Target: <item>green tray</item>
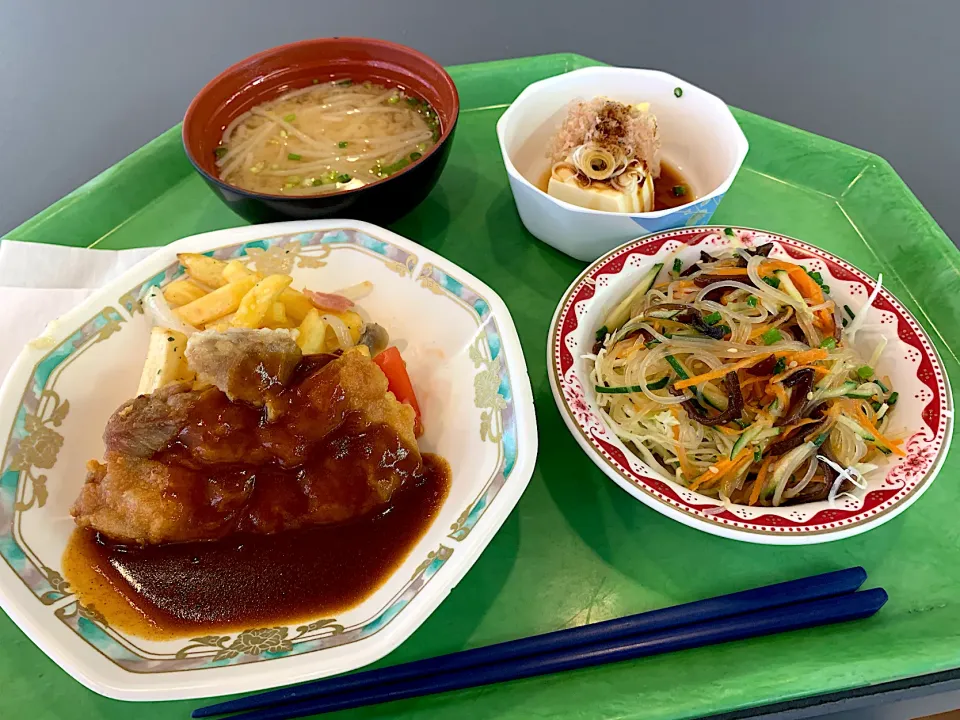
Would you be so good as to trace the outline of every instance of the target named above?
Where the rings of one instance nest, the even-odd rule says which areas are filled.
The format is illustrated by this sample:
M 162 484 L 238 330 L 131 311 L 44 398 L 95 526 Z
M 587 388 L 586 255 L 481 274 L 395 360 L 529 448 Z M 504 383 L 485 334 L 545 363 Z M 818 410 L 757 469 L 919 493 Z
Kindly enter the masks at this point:
M 610 482 L 576 445 L 557 412 L 545 372 L 545 339 L 556 302 L 584 265 L 537 241 L 524 230 L 516 213 L 493 128 L 504 109 L 529 82 L 598 62 L 570 54 L 451 67 L 464 104 L 458 132 L 444 176 L 422 206 L 390 228 L 448 257 L 492 286 L 510 307 L 523 343 L 537 404 L 541 451 L 536 472 L 523 499 L 475 566 L 420 630 L 382 664 L 391 664 L 554 630 L 852 565 L 863 565 L 870 574 L 869 585 L 886 587 L 891 599 L 878 616 L 863 622 L 799 632 L 343 713 L 337 718 L 661 718 L 694 717 L 857 687 L 960 667 L 960 605 L 957 567 L 960 448 L 950 452 L 940 478 L 908 512 L 862 536 L 825 545 L 802 547 L 757 546 L 717 538 L 673 522 L 636 501 Z M 900 298 L 932 335 L 949 373 L 958 383 L 958 252 L 887 163 L 874 155 L 743 112 L 734 111 L 752 146 L 744 166 L 716 214 L 715 221 L 764 228 L 801 238 L 834 252 L 874 276 L 883 270 L 886 286 Z M 216 199 L 185 159 L 175 127 L 8 235 L 12 239 L 114 249 L 164 244 L 180 237 L 243 223 Z M 62 673 L 0 612 L 0 718 L 186 718 L 197 701 L 132 706 L 95 695 Z

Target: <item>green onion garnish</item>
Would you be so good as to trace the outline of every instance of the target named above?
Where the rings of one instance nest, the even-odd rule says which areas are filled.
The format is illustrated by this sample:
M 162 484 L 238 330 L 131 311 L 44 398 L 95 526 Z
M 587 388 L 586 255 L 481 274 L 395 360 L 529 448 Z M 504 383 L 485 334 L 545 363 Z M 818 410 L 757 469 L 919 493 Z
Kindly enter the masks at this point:
M 639 385 L 628 386 L 610 387 L 596 385 L 594 390 L 598 393 L 611 394 L 618 394 L 637 393 L 642 392 L 642 387 Z M 664 388 L 669 383 L 669 377 L 664 377 L 659 380 L 647 384 L 648 390 L 656 390 Z
M 776 328 L 772 328 L 764 332 L 761 337 L 766 345 L 771 345 L 779 341 L 783 338 L 782 333 Z
M 284 121 L 289 123 L 295 121 L 296 117 L 295 113 L 291 113 L 283 117 Z
M 396 96 L 392 96 L 386 101 L 390 104 L 398 104 L 400 99 L 399 96 L 394 95 Z
M 301 181 L 301 177 L 294 175 L 296 176 L 290 176 L 285 182 L 285 186 L 289 188 L 296 187 Z
M 654 339 L 649 341 L 645 342 L 645 347 L 648 349 L 654 348 L 653 347 L 660 344 L 660 340 Z
M 719 326 L 720 328 L 724 333 L 724 335 L 728 335 L 732 333 L 732 330 L 728 325 L 724 324 Z
M 672 187 L 672 192 L 675 197 L 683 197 L 686 193 L 685 186 L 681 185 L 676 185 Z
M 712 312 L 704 317 L 704 322 L 709 325 L 714 325 L 721 320 L 721 314 L 718 312 Z
M 406 99 L 408 104 L 412 106 L 417 106 L 418 102 L 417 98 L 411 97 L 407 97 Z
M 896 404 L 899 396 L 899 392 L 894 391 L 886 401 L 887 405 L 891 407 Z
M 313 178 L 311 182 L 312 186 L 320 186 L 323 184 L 323 180 L 320 178 Z
M 874 372 L 873 368 L 868 365 L 864 365 L 857 368 L 857 374 L 859 378 L 864 380 L 868 379 L 873 376 Z
M 226 147 L 218 147 L 214 149 L 214 154 L 217 159 L 223 158 L 222 157 L 227 154 L 228 150 Z
M 824 294 L 830 294 L 831 291 L 829 286 L 827 285 L 821 285 L 821 288 Z
M 780 284 L 780 280 L 774 276 L 763 277 L 763 281 L 769 285 L 774 288 L 778 288 Z
M 319 84 L 319 80 L 317 79 L 313 79 L 312 82 L 313 85 Z
M 675 97 L 679 98 L 683 95 L 683 91 L 681 87 L 677 87 L 674 89 L 674 93 Z
M 855 315 L 848 305 L 843 305 L 845 311 L 849 316 L 851 320 L 855 319 Z
M 747 300 L 748 307 L 749 306 L 755 308 L 758 304 L 758 298 L 755 296 L 749 296 Z
M 287 158 L 292 161 L 299 161 L 302 159 L 301 155 L 294 153 L 288 153 Z
M 780 374 L 784 372 L 786 368 L 786 361 L 784 357 L 778 357 L 773 368 L 773 374 L 775 375 Z
M 606 325 L 602 325 L 596 332 L 596 341 L 600 341 L 604 340 L 608 332 Z
M 734 236 L 735 234 L 734 230 L 730 227 L 726 227 L 725 229 L 724 227 L 724 234 L 725 234 L 729 236 Z
M 754 451 L 754 462 L 759 462 L 762 458 L 762 452 L 761 447 L 757 446 Z
M 340 183 L 346 183 L 350 182 L 351 178 L 352 177 L 348 174 L 340 174 L 337 178 L 337 182 Z
M 889 392 L 889 390 L 881 380 L 877 379 L 876 381 L 875 379 L 876 384 L 880 387 L 883 392 Z
M 338 147 L 342 149 L 347 147 L 348 146 L 348 142 L 346 141 L 341 141 L 338 143 Z
M 827 349 L 832 349 L 836 348 L 837 344 L 835 338 L 831 336 L 826 338 L 820 343 L 820 347 Z
M 672 355 L 667 355 L 666 358 L 667 362 L 669 363 L 676 373 L 681 379 L 688 379 L 689 376 L 677 359 Z
M 409 156 L 409 157 L 411 161 L 415 161 L 421 158 L 422 157 L 422 153 L 418 152 L 412 152 Z
M 674 273 L 680 273 L 683 266 L 682 262 L 679 258 L 675 258 L 672 269 Z
M 823 285 L 823 280 L 822 275 L 817 271 L 812 271 L 805 267 L 803 268 L 807 275 L 813 279 L 818 285 Z
M 353 84 L 353 81 L 350 79 L 344 79 L 346 80 L 337 81 L 336 85 L 343 86 L 349 86 Z
M 877 401 L 872 401 L 871 404 L 872 409 L 876 412 L 879 412 L 883 404 Z
M 813 444 L 818 448 L 823 445 L 829 435 L 829 431 L 821 434 L 814 439 Z

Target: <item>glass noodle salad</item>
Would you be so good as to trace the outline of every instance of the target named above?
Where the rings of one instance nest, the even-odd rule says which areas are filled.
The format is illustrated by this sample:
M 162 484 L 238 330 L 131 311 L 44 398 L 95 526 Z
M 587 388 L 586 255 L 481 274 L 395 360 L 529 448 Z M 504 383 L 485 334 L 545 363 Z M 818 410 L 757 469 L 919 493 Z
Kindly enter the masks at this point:
M 713 255 L 700 251 L 700 262 L 685 268 L 678 258 L 664 273 L 664 263 L 656 264 L 627 297 L 611 310 L 597 334 L 592 373 L 600 411 L 618 436 L 633 447 L 646 462 L 689 489 L 728 503 L 768 507 L 834 499 L 858 486 L 865 487 L 864 475 L 877 468 L 874 461 L 884 455 L 903 456 L 902 441 L 888 433 L 891 413 L 898 397 L 887 377 L 877 377 L 874 369 L 887 341 L 882 340 L 867 359 L 853 349 L 854 339 L 880 288 L 880 281 L 858 315 L 845 305 L 840 313 L 820 275 L 796 263 L 768 257 L 772 243 L 753 248 L 737 247 Z

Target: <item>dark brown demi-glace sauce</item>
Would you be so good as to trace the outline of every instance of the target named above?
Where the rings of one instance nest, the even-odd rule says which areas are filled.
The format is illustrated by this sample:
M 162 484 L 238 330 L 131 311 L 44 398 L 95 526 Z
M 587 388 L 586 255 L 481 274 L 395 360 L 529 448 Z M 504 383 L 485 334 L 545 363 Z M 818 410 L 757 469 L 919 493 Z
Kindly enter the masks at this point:
M 145 637 L 158 639 L 293 623 L 336 614 L 363 601 L 393 573 L 431 524 L 449 491 L 450 471 L 444 459 L 424 453 L 424 473 L 417 483 L 408 485 L 396 493 L 390 504 L 352 521 L 266 535 L 234 535 L 222 540 L 140 547 L 112 545 L 92 530 L 75 530 L 64 557 L 64 571 L 84 605 L 95 605 L 114 627 Z
M 679 171 L 667 162 L 661 161 L 661 169 L 660 176 L 655 180 L 654 191 L 654 211 L 669 209 L 691 203 L 698 199 L 689 184 Z M 549 181 L 551 176 L 551 171 L 549 167 L 541 177 L 537 187 L 544 192 L 548 192 Z

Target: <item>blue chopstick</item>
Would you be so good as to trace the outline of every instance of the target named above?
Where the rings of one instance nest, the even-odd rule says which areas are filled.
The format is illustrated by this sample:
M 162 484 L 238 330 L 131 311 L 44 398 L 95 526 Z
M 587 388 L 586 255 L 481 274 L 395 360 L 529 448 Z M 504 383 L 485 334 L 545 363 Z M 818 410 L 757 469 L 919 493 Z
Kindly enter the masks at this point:
M 434 677 L 423 677 L 378 688 L 368 688 L 331 697 L 313 698 L 233 716 L 230 720 L 284 720 L 455 690 L 616 662 L 658 654 L 869 617 L 878 611 L 888 598 L 884 589 L 875 589 L 831 597 L 671 629 L 637 637 L 624 638 L 534 657 L 529 657 L 448 673 Z
M 663 630 L 856 591 L 866 579 L 866 572 L 861 566 L 840 570 L 606 621 L 544 634 L 381 669 L 310 682 L 219 703 L 197 709 L 191 716 L 198 718 L 264 707 L 336 693 L 356 690 L 419 677 L 431 677 L 439 674 L 528 656 L 554 652 L 629 636 Z

